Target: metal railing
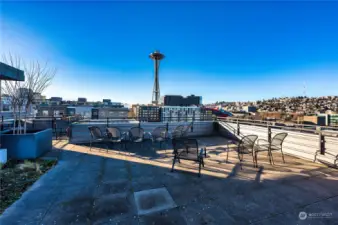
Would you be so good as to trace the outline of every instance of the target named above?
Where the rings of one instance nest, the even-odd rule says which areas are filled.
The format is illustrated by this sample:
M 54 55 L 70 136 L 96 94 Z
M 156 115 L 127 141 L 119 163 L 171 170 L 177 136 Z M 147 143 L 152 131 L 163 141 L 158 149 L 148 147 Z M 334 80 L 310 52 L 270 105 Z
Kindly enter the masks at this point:
M 153 123 L 160 122 L 164 123 L 169 122 L 169 123 L 174 122 L 185 122 L 206 121 L 212 121 L 213 119 L 211 115 L 207 115 L 209 116 L 196 117 L 192 116 L 164 117 L 159 117 L 161 118 L 155 117 L 127 117 L 123 118 L 109 117 L 98 119 L 82 119 L 76 122 L 77 124 L 86 123 L 84 124 L 91 123 L 105 123 L 108 125 L 114 123 Z
M 313 134 L 318 136 L 318 150 L 315 154 L 314 160 L 315 162 L 318 154 L 324 155 L 327 154 L 336 157 L 335 164 L 338 160 L 338 155 L 333 154 L 326 151 L 326 144 L 327 140 L 326 137 L 338 137 L 337 127 L 321 126 L 308 126 L 310 127 L 304 126 L 285 126 L 277 125 L 270 121 L 264 121 L 252 120 L 232 118 L 220 118 L 220 117 L 216 120 L 221 124 L 229 131 L 238 136 L 242 137 L 243 135 L 240 130 L 242 125 L 246 125 L 259 127 L 263 127 L 267 128 L 267 133 L 268 141 L 271 142 L 272 134 L 272 129 L 277 129 L 284 130 L 284 132 L 288 132 L 292 131 L 295 132 Z M 235 128 L 229 124 L 237 124 L 236 128 Z M 333 134 L 328 132 L 329 131 L 333 131 Z M 302 124 L 294 124 L 297 125 L 304 125 Z
M 67 128 L 74 122 L 78 121 L 83 118 L 81 117 L 66 117 L 56 116 L 48 117 L 44 116 L 32 117 L 32 116 L 24 118 L 18 119 L 5 119 L 2 115 L 0 122 L 0 130 L 3 132 L 10 132 L 14 127 L 18 128 L 18 123 L 20 119 L 21 123 L 21 129 L 24 129 L 24 123 L 26 120 L 26 129 L 29 130 L 38 130 L 49 129 L 49 128 L 53 130 L 53 136 L 57 139 L 61 136 L 67 136 Z
M 309 133 L 318 133 L 319 129 L 321 131 L 338 131 L 338 127 L 334 126 L 326 126 L 303 124 L 289 123 L 291 124 L 283 124 L 283 122 L 269 121 L 261 120 L 257 120 L 243 119 L 237 118 L 228 117 L 224 118 L 217 118 L 221 120 L 229 122 L 236 123 L 265 127 L 272 126 L 270 127 L 275 128 L 292 131 L 297 131 Z

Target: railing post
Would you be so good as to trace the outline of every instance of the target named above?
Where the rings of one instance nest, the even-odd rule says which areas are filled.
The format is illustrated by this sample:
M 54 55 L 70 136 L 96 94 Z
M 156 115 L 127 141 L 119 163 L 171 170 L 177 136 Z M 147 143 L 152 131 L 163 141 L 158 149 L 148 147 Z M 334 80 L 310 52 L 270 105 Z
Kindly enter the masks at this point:
M 240 135 L 240 124 L 238 118 L 237 121 L 237 135 Z
M 56 119 L 53 115 L 52 124 L 54 125 L 52 125 L 54 129 L 55 133 L 56 140 L 58 140 L 57 132 L 56 123 Z
M 54 116 L 53 116 L 51 122 L 51 126 L 53 130 L 54 128 Z
M 271 126 L 268 124 L 268 142 L 271 143 L 271 138 L 272 134 L 271 130 Z
M 109 120 L 108 116 L 106 119 L 106 126 L 108 129 Z
M 73 141 L 72 140 L 72 127 L 73 123 L 72 122 L 69 126 L 68 134 L 69 142 Z
M 166 126 L 166 132 L 170 131 L 169 130 L 169 125 L 167 121 Z
M 1 119 L 1 131 L 5 130 L 4 129 L 4 116 L 2 116 Z
M 138 127 L 141 128 L 141 120 L 139 120 L 139 122 Z
M 324 155 L 325 153 L 325 137 L 322 133 L 321 127 L 317 127 L 317 131 L 319 132 L 319 146 L 320 154 Z

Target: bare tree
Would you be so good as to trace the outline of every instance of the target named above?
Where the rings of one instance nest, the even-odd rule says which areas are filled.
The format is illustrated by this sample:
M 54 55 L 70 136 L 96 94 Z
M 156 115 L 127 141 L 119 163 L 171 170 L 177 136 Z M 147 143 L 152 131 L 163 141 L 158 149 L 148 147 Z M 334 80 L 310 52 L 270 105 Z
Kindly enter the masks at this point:
M 34 100 L 36 92 L 37 93 L 41 94 L 51 83 L 56 73 L 56 69 L 49 67 L 47 62 L 42 65 L 39 61 L 33 61 L 29 63 L 24 63 L 22 59 L 9 53 L 8 55 L 3 55 L 3 61 L 8 64 L 12 66 L 20 69 L 24 71 L 25 75 L 25 81 L 21 82 L 15 81 L 5 81 L 5 84 L 3 90 L 4 93 L 10 96 L 13 110 L 13 115 L 14 119 L 19 118 L 18 130 L 17 134 L 21 132 L 21 112 L 24 107 L 25 113 L 24 118 L 24 131 L 26 134 L 26 127 L 27 113 Z M 15 133 L 15 127 L 12 132 Z
M 24 72 L 25 70 L 26 82 L 25 80 L 26 85 L 25 85 L 28 92 L 26 93 L 25 100 L 26 100 L 25 105 L 26 117 L 28 111 L 34 100 L 35 96 L 35 94 L 41 94 L 51 83 L 56 73 L 56 69 L 55 68 L 51 68 L 49 67 L 47 62 L 42 65 L 37 61 L 34 61 L 29 64 L 29 66 L 25 65 Z M 26 119 L 25 117 L 24 131 L 26 132 Z

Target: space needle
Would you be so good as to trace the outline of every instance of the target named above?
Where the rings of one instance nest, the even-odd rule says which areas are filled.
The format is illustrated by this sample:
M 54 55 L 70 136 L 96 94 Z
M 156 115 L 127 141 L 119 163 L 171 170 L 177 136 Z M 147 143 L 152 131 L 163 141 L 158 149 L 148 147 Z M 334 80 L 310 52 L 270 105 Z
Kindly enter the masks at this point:
M 159 70 L 160 60 L 161 60 L 165 57 L 164 54 L 163 54 L 158 51 L 155 51 L 148 56 L 153 60 L 154 60 L 154 72 L 155 76 L 154 77 L 154 84 L 152 98 L 152 103 L 156 105 L 160 104 L 159 103 L 160 95 L 159 76 Z

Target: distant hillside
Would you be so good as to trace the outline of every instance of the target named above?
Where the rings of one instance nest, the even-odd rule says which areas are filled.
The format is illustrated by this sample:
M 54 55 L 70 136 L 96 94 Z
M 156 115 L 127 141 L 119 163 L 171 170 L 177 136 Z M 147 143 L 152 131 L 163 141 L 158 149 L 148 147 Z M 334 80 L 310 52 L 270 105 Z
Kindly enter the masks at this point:
M 220 101 L 209 105 L 218 106 L 222 106 L 225 110 L 234 111 L 238 111 L 243 110 L 243 106 L 251 105 L 256 106 L 259 111 L 270 111 L 293 112 L 318 113 L 325 113 L 328 109 L 334 112 L 338 112 L 338 96 L 311 97 L 306 97 L 300 96 L 298 97 L 292 97 L 274 98 L 265 100 L 261 100 L 253 102 L 247 101 L 249 102 L 228 102 Z

